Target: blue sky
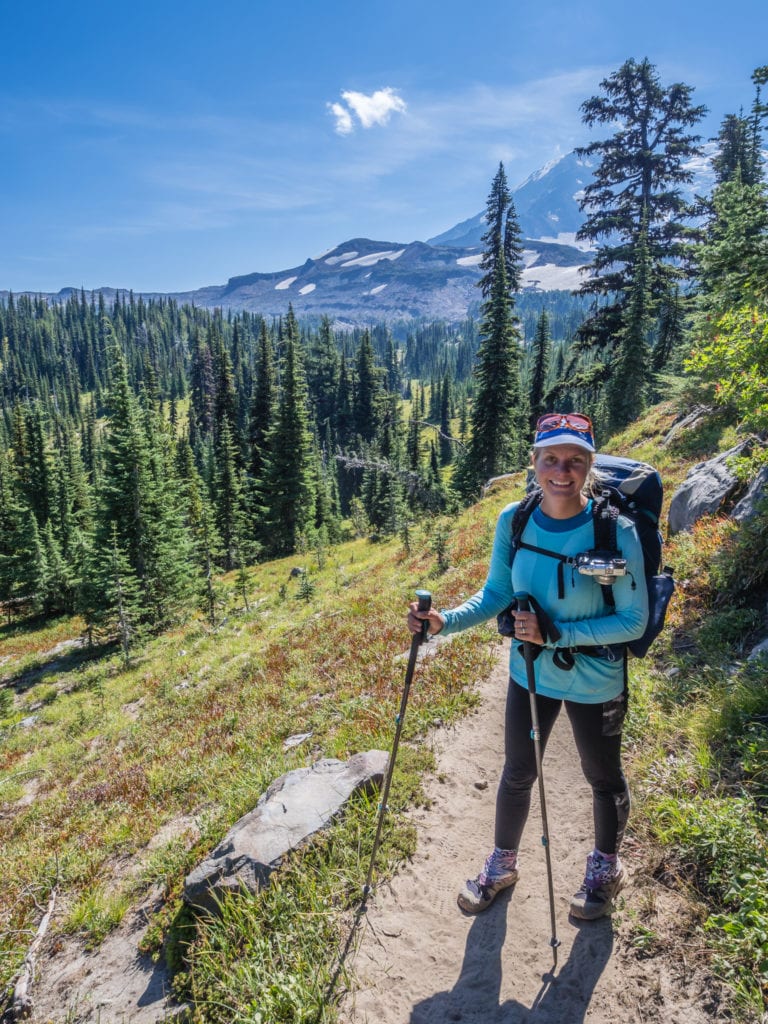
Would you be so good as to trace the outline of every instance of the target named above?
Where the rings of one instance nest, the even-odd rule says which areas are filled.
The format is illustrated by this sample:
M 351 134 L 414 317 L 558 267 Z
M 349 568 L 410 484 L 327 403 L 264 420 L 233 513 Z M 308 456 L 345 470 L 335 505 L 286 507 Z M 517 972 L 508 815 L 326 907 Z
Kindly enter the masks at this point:
M 550 0 L 390 0 L 386 3 L 327 0 L 201 2 L 197 0 L 134 0 L 131 5 L 59 0 L 0 0 L 4 58 L 0 62 L 0 289 L 55 291 L 64 286 L 118 286 L 143 291 L 175 291 L 222 283 L 232 275 L 288 269 L 356 235 L 396 243 L 429 238 L 480 211 L 500 159 L 513 186 L 551 159 L 594 137 L 580 123 L 579 105 L 628 57 L 651 59 L 665 84 L 681 80 L 695 87 L 694 100 L 711 108 L 702 134 L 713 135 L 723 115 L 752 103 L 751 70 L 768 62 L 768 5 L 762 0 L 734 0 L 726 5 L 705 5 L 698 0 L 562 2 Z

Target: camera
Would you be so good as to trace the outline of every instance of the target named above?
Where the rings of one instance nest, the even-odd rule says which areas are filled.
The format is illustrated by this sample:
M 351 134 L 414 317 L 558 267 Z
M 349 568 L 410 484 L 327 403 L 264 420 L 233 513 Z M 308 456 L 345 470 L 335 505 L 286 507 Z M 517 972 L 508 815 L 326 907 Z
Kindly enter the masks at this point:
M 616 552 L 607 551 L 591 550 L 577 556 L 576 561 L 576 568 L 579 573 L 595 578 L 600 585 L 610 585 L 615 578 L 627 575 L 627 560 L 618 556 Z

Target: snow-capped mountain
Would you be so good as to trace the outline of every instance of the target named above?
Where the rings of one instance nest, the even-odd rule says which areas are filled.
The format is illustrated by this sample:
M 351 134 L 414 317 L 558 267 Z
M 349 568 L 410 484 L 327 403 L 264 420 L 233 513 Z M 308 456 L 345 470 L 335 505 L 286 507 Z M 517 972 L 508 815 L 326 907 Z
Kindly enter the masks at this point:
M 299 266 L 268 273 L 254 273 L 231 278 L 228 283 L 175 294 L 173 298 L 203 306 L 244 309 L 270 316 L 284 315 L 290 303 L 299 317 L 327 315 L 337 322 L 354 325 L 421 318 L 457 321 L 476 309 L 480 298 L 476 285 L 479 278 L 485 215 L 481 213 L 424 242 L 379 241 L 363 238 L 350 239 Z M 523 287 L 530 290 L 574 290 L 588 271 L 590 252 L 574 237 L 583 220 L 578 204 L 585 187 L 592 179 L 592 166 L 572 152 L 533 173 L 512 192 L 524 239 Z M 696 179 L 687 194 L 705 194 L 711 188 L 711 167 L 708 155 L 690 165 Z M 100 289 L 108 297 L 114 294 L 114 289 Z M 63 289 L 58 298 L 71 290 Z
M 260 312 L 268 316 L 286 313 L 289 302 L 298 316 L 327 315 L 338 321 L 353 324 L 421 318 L 455 321 L 463 318 L 480 299 L 476 284 L 480 277 L 481 251 L 477 248 L 432 245 L 422 242 L 401 243 L 357 238 L 345 242 L 303 265 L 273 273 L 257 273 L 231 278 L 226 284 L 173 295 L 177 299 L 208 307 L 219 306 Z M 579 267 L 585 263 L 584 252 L 557 243 L 530 241 L 524 253 L 524 287 L 536 289 L 575 289 L 579 280 Z
M 572 152 L 533 173 L 521 184 L 511 191 L 523 238 L 555 242 L 571 246 L 577 246 L 575 236 L 585 217 L 578 209 L 584 188 L 593 179 L 592 164 Z M 485 227 L 484 213 L 481 213 L 428 240 L 429 245 L 447 245 L 461 247 L 480 246 Z M 576 247 L 585 248 L 583 242 Z

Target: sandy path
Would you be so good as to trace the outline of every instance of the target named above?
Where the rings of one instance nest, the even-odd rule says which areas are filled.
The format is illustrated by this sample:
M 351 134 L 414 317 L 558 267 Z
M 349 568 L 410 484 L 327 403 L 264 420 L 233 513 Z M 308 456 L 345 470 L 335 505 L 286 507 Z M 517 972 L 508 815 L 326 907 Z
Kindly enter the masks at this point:
M 579 884 L 592 837 L 591 799 L 582 777 L 566 716 L 561 715 L 551 738 L 544 765 L 557 913 L 558 966 L 553 979 L 550 917 L 538 800 L 534 803 L 521 850 L 521 876 L 517 885 L 480 916 L 463 915 L 454 899 L 463 877 L 476 874 L 492 842 L 495 792 L 503 757 L 503 709 L 507 675 L 505 650 L 492 676 L 481 686 L 482 704 L 478 712 L 435 738 L 439 764 L 437 776 L 427 785 L 432 807 L 416 812 L 418 847 L 413 861 L 371 898 L 348 963 L 359 985 L 344 1001 L 341 1018 L 347 1024 L 444 1024 L 455 1021 L 480 1024 L 518 1024 L 527 1020 L 550 1024 L 662 1022 L 666 1024 L 698 1024 L 721 1019 L 705 983 L 688 971 L 684 960 L 673 964 L 667 956 L 638 961 L 622 942 L 623 924 L 634 902 L 648 898 L 632 880 L 632 849 L 627 843 L 625 857 L 631 880 L 615 928 L 609 920 L 578 924 L 568 919 L 568 899 Z

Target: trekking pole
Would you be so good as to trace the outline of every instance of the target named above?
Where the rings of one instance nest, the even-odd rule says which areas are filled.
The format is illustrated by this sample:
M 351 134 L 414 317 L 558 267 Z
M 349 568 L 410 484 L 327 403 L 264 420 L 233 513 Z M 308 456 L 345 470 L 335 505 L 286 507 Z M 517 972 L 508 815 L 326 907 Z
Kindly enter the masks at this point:
M 377 826 L 367 878 L 363 890 L 364 900 L 371 891 L 371 883 L 375 860 L 380 840 L 383 821 L 387 807 L 387 803 L 398 747 L 419 646 L 428 638 L 429 620 L 423 620 L 421 632 L 413 635 L 399 712 L 396 718 L 396 729 L 391 752 L 388 763 L 386 777 L 381 799 Z M 417 590 L 418 610 L 422 612 L 429 612 L 431 605 L 431 593 L 424 590 Z
M 531 735 L 534 745 L 542 823 L 542 844 L 545 850 L 551 923 L 551 937 L 550 942 L 553 952 L 553 966 L 557 967 L 557 948 L 561 942 L 556 936 L 556 924 L 553 881 L 543 775 L 540 730 L 536 695 L 532 645 L 528 640 L 522 640 L 529 694 L 532 726 Z M 529 595 L 523 592 L 515 594 L 518 609 L 522 611 L 530 611 Z

